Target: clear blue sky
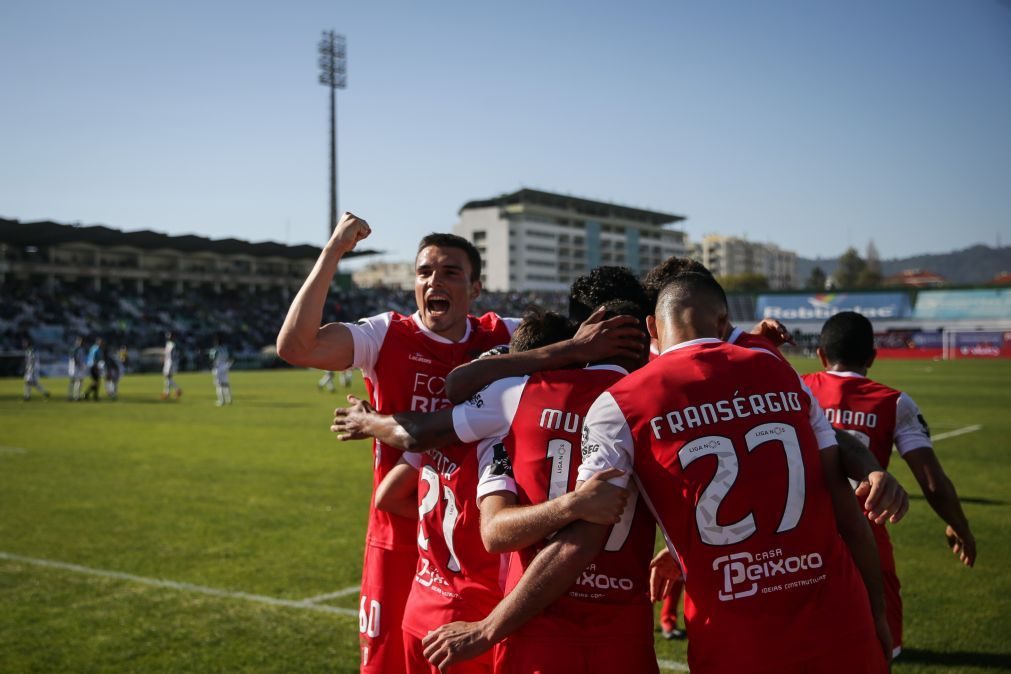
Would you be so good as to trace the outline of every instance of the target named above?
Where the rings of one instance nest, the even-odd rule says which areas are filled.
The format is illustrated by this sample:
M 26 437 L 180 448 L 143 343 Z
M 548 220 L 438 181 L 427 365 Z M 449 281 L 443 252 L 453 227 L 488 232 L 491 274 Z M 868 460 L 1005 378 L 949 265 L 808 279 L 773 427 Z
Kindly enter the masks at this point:
M 68 2 L 5 0 L 0 9 L 0 216 L 259 240 L 323 243 L 328 215 L 327 89 L 317 83 L 316 46 L 322 30 L 333 28 L 348 38 L 349 88 L 338 93 L 341 206 L 368 218 L 375 232 L 368 244 L 411 259 L 416 240 L 429 231 L 451 229 L 461 204 L 527 186 L 688 215 L 684 228 L 695 238 L 711 232 L 768 240 L 806 256 L 832 256 L 873 239 L 884 258 L 1011 241 L 1011 0 L 829 0 L 689 2 L 192 2 Z

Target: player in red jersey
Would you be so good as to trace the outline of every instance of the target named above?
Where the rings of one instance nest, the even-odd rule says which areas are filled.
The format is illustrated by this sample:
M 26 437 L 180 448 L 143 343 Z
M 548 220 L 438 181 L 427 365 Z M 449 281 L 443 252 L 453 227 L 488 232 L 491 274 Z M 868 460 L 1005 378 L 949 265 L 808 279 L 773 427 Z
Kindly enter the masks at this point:
M 590 564 L 568 594 L 500 648 L 496 672 L 570 672 L 611 670 L 623 666 L 637 672 L 657 671 L 651 636 L 652 615 L 648 598 L 648 564 L 652 554 L 655 525 L 643 504 L 633 502 L 623 513 L 624 493 L 597 481 L 609 474 L 595 477 L 573 492 L 578 462 L 571 459 L 579 440 L 581 418 L 597 395 L 642 362 L 644 332 L 639 327 L 637 348 L 628 350 L 627 365 L 602 365 L 549 371 L 497 380 L 450 414 L 397 414 L 393 418 L 362 415 L 363 409 L 338 410 L 333 429 L 347 439 L 375 433 L 382 441 L 415 450 L 450 440 L 480 440 L 481 481 L 477 491 L 480 502 L 482 539 L 491 553 L 513 551 L 506 590 L 510 590 L 547 536 L 576 518 L 610 524 L 619 518 L 605 552 Z M 645 297 L 640 284 L 625 270 L 612 267 L 595 270 L 573 286 L 573 300 L 592 304 L 625 288 L 638 301 L 605 305 L 611 312 L 638 316 L 641 325 L 645 318 Z M 562 317 L 548 314 L 528 316 L 514 334 L 511 351 L 521 352 L 559 338 L 567 323 Z M 603 502 L 596 494 L 601 487 L 605 490 Z M 586 350 L 574 350 L 575 354 L 590 355 Z M 590 309 L 584 305 L 577 315 Z
M 697 610 L 690 626 L 689 664 L 694 672 L 887 672 L 883 649 L 890 649 L 873 538 L 843 475 L 831 427 L 814 409 L 795 372 L 776 359 L 719 341 L 727 318 L 722 290 L 711 278 L 691 273 L 666 286 L 650 331 L 666 350 L 660 358 L 615 384 L 592 405 L 584 425 L 580 477 L 611 467 L 635 472 L 636 482 L 664 530 L 670 550 L 677 556 Z M 440 667 L 469 657 L 512 633 L 550 602 L 600 548 L 607 530 L 583 521 L 564 528 L 533 562 L 515 590 L 481 623 L 447 625 L 425 638 L 426 656 Z
M 908 495 L 895 478 L 884 470 L 874 457 L 866 452 L 861 444 L 848 434 L 837 432 L 836 436 L 842 455 L 843 463 L 848 476 L 859 483 L 856 494 L 866 499 L 864 505 L 870 519 L 880 524 L 887 520 L 896 524 L 908 509 Z M 742 347 L 769 353 L 786 363 L 777 346 L 793 341 L 790 331 L 776 319 L 763 319 L 749 333 L 728 323 L 721 337 L 727 342 Z M 649 271 L 642 281 L 648 298 L 655 307 L 660 290 L 681 273 L 698 273 L 713 278 L 711 272 L 697 260 L 672 256 Z M 446 381 L 450 399 L 456 402 L 453 383 L 451 378 Z M 651 341 L 651 360 L 659 354 L 655 337 Z
M 454 367 L 484 351 L 507 342 L 517 321 L 487 314 L 479 318 L 468 315 L 470 304 L 480 294 L 480 255 L 468 241 L 450 234 L 432 234 L 421 240 L 416 261 L 415 297 L 419 311 L 409 316 L 389 312 L 354 323 L 332 323 L 320 326 L 326 294 L 340 259 L 371 232 L 367 222 L 349 213 L 345 213 L 291 306 L 276 341 L 279 356 L 292 364 L 326 370 L 343 370 L 353 366 L 362 369 L 372 403 L 381 411 L 432 410 L 448 404 L 444 394 L 445 377 Z M 363 672 L 395 672 L 404 670 L 400 622 L 417 564 L 417 524 L 415 518 L 389 514 L 371 507 L 364 559 L 360 605 L 360 624 Z M 375 443 L 374 490 L 397 462 L 401 452 Z
M 823 326 L 817 352 L 826 371 L 804 375 L 804 380 L 819 401 L 833 426 L 858 438 L 884 467 L 888 467 L 893 445 L 907 463 L 932 508 L 946 524 L 946 535 L 954 551 L 965 565 L 973 566 L 976 555 L 976 543 L 954 487 L 934 453 L 928 427 L 917 405 L 908 395 L 866 378 L 875 357 L 873 326 L 867 318 L 855 312 L 841 312 L 828 319 Z M 902 603 L 892 544 L 884 524 L 873 526 L 884 578 L 886 608 L 896 656 L 902 650 Z
M 538 387 L 525 385 L 529 377 L 505 379 L 481 393 L 488 398 L 476 397 L 466 404 L 432 414 L 407 412 L 386 417 L 372 413 L 367 405 L 350 397 L 353 407 L 335 410 L 333 429 L 341 440 L 374 436 L 386 445 L 417 451 L 439 445 L 443 449 L 426 451 L 424 455 L 406 454 L 377 489 L 376 507 L 394 510 L 410 508 L 410 483 L 418 479 L 409 466 L 422 470 L 423 481 L 436 464 L 444 466 L 451 477 L 428 475 L 427 481 L 442 488 L 438 491 L 422 486 L 421 513 L 435 512 L 434 526 L 425 526 L 429 519 L 423 516 L 419 542 L 423 541 L 418 584 L 412 589 L 404 622 L 408 672 L 435 671 L 422 655 L 420 640 L 429 630 L 456 619 L 476 619 L 488 613 L 502 596 L 500 587 L 487 570 L 498 570 L 501 551 L 516 550 L 536 543 L 574 519 L 585 517 L 605 524 L 617 521 L 625 504 L 625 495 L 603 482 L 589 482 L 577 492 L 561 493 L 552 503 L 532 508 L 515 508 L 515 494 L 488 494 L 478 487 L 478 473 L 483 484 L 504 478 L 493 474 L 510 464 L 502 442 L 516 413 L 516 397 Z M 512 348 L 522 350 L 572 333 L 565 318 L 552 315 L 527 317 L 513 335 Z M 583 373 L 588 385 L 599 379 L 598 393 L 623 374 L 606 368 L 599 370 L 565 370 L 551 392 L 563 392 L 569 380 Z M 453 667 L 452 672 L 491 672 L 491 653 L 482 658 Z M 653 521 L 645 514 L 647 534 L 643 547 L 646 558 L 652 553 Z M 454 507 L 441 510 L 433 497 L 426 505 L 426 495 L 439 494 Z M 477 451 L 473 445 L 452 444 L 476 440 L 490 434 Z M 463 448 L 448 464 L 445 458 L 450 446 Z M 646 598 L 646 577 L 639 580 L 639 597 Z M 565 420 L 548 414 L 547 423 L 564 426 Z M 496 403 L 503 399 L 513 401 L 508 409 Z M 570 431 L 578 443 L 578 423 Z M 575 358 L 586 350 L 569 348 Z M 584 395 L 587 408 L 594 396 Z M 525 667 L 509 671 L 530 671 Z M 646 602 L 646 621 L 650 618 Z

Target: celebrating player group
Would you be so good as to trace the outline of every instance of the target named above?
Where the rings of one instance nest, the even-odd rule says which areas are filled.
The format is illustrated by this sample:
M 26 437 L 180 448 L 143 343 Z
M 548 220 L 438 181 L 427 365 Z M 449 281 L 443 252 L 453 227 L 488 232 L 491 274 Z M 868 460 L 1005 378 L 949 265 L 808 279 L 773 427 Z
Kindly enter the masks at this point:
M 694 672 L 884 672 L 901 643 L 901 599 L 885 522 L 898 522 L 908 507 L 908 495 L 885 468 L 893 443 L 908 462 L 963 564 L 973 565 L 977 547 L 954 489 L 934 455 L 924 419 L 910 397 L 866 379 L 874 355 L 871 325 L 854 313 L 827 322 L 819 351 L 827 372 L 801 379 L 777 350 L 790 335 L 777 321 L 763 321 L 749 333 L 729 325 L 725 292 L 706 269 L 694 261 L 671 257 L 639 281 L 626 268 L 600 267 L 572 283 L 568 316 L 534 310 L 521 319 L 468 314 L 480 291 L 481 259 L 473 244 L 453 234 L 431 234 L 420 241 L 416 261 L 415 314 L 389 312 L 357 322 L 320 325 L 327 292 L 340 259 L 372 232 L 366 221 L 346 212 L 289 310 L 277 341 L 279 355 L 293 364 L 332 371 L 361 368 L 369 396 L 336 410 L 331 428 L 340 440 L 374 437 L 374 477 L 360 598 L 361 672 L 479 673 L 657 672 L 652 607 L 674 582 L 684 582 L 689 668 Z M 663 536 L 663 550 L 654 556 L 657 528 Z

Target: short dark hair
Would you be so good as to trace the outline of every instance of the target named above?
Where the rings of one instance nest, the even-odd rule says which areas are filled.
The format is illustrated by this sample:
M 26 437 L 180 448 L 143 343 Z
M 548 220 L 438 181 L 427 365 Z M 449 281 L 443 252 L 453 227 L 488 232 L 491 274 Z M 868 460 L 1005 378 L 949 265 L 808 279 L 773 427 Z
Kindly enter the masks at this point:
M 818 343 L 830 364 L 838 364 L 854 368 L 861 368 L 870 360 L 874 353 L 874 333 L 872 323 L 863 315 L 853 311 L 844 311 L 831 316 L 823 325 Z
M 651 309 L 655 309 L 660 292 L 667 283 L 680 274 L 692 272 L 712 276 L 711 272 L 699 261 L 685 257 L 672 256 L 655 266 L 644 276 L 642 284 L 646 292 Z
M 519 326 L 515 329 L 510 342 L 510 352 L 521 352 L 539 348 L 571 338 L 575 334 L 576 327 L 565 317 L 555 312 L 545 311 L 538 308 L 532 308 L 525 315 Z
M 628 300 L 619 299 L 615 299 L 604 303 L 602 306 L 604 310 L 604 320 L 619 316 L 630 316 L 635 318 L 639 321 L 640 327 L 646 333 L 646 318 L 648 314 L 648 309 L 644 304 Z
M 432 233 L 422 238 L 419 244 L 416 256 L 420 254 L 423 249 L 430 246 L 461 249 L 466 253 L 471 265 L 471 281 L 479 281 L 481 277 L 482 264 L 480 254 L 475 246 L 465 238 L 449 233 Z
M 599 307 L 612 300 L 625 300 L 647 308 L 648 302 L 646 292 L 636 277 L 626 267 L 608 266 L 601 266 L 576 279 L 571 286 L 569 297 L 569 319 L 580 323 L 584 321 Z
M 696 272 L 688 272 L 677 275 L 668 281 L 659 292 L 656 306 L 654 310 L 658 318 L 662 312 L 673 312 L 684 306 L 691 306 L 708 309 L 717 312 L 728 312 L 728 305 L 726 295 L 722 287 L 711 274 L 703 274 Z

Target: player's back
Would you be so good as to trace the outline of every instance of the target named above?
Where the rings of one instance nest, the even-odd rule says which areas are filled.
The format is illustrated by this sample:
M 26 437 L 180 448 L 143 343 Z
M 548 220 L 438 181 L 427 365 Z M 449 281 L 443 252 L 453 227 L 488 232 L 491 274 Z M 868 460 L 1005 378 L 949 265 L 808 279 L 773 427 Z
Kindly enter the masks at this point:
M 824 371 L 802 376 L 804 380 L 820 404 L 833 427 L 847 431 L 859 439 L 874 455 L 883 468 L 887 469 L 891 457 L 896 425 L 897 405 L 901 392 L 862 376 L 851 373 L 835 373 Z
M 600 365 L 580 369 L 548 371 L 532 375 L 526 383 L 509 434 L 503 441 L 510 458 L 520 505 L 538 504 L 557 497 L 575 488 L 581 461 L 580 446 L 583 418 L 598 395 L 627 374 L 618 366 Z M 536 630 L 554 638 L 592 639 L 596 633 L 606 637 L 652 632 L 652 616 L 648 593 L 648 564 L 653 553 L 655 526 L 652 517 L 634 490 L 620 522 L 613 527 L 603 551 L 564 596 L 549 607 L 536 621 Z M 510 591 L 543 544 L 511 554 L 506 591 Z
M 681 562 L 694 609 L 689 624 L 689 665 L 702 671 L 746 671 L 754 668 L 755 653 L 773 663 L 801 662 L 824 653 L 825 648 L 874 636 L 866 590 L 836 528 L 832 504 L 824 483 L 819 448 L 834 444 L 830 431 L 817 437 L 811 425 L 811 403 L 794 370 L 770 355 L 711 340 L 695 340 L 665 354 L 608 390 L 629 429 L 635 476 Z M 603 451 L 590 440 L 583 452 Z

